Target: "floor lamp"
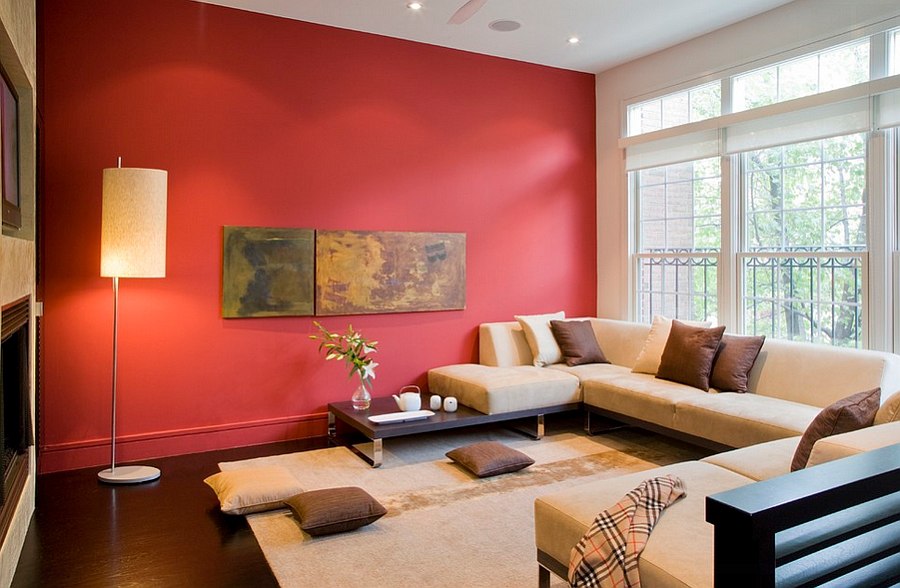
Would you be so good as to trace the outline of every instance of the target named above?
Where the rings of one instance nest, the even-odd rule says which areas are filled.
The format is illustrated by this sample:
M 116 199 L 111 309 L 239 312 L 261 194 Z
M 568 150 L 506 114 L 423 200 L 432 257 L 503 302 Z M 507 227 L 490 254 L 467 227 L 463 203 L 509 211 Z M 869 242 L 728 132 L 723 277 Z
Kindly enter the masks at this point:
M 100 481 L 115 484 L 130 484 L 156 480 L 161 472 L 155 467 L 136 465 L 116 466 L 116 430 L 118 323 L 118 278 L 165 278 L 167 186 L 167 172 L 162 170 L 131 168 L 122 168 L 120 157 L 118 167 L 103 169 L 101 249 L 101 277 L 112 277 L 114 300 L 113 325 L 111 450 L 111 467 L 98 473 Z

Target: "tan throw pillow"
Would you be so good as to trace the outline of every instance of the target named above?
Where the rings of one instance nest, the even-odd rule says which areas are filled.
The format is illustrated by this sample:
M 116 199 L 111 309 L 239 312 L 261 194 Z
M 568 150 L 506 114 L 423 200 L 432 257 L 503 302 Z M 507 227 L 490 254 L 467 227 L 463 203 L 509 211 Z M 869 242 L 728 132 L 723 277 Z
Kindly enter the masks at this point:
M 360 487 L 339 487 L 303 492 L 284 501 L 300 521 L 300 528 L 311 536 L 318 536 L 350 531 L 372 523 L 385 515 L 387 511 L 380 503 Z
M 709 379 L 713 361 L 725 328 L 724 326 L 711 328 L 695 327 L 673 320 L 666 345 L 662 355 L 656 377 L 684 384 L 705 391 L 709 391 Z
M 710 386 L 721 391 L 728 391 L 747 392 L 749 374 L 765 340 L 765 336 L 739 336 L 724 334 L 720 342 L 714 360 L 709 382 Z
M 873 423 L 875 425 L 883 424 L 891 422 L 900 421 L 900 392 L 896 392 L 888 397 L 879 409 Z
M 791 471 L 795 471 L 806 467 L 812 448 L 819 439 L 868 427 L 872 425 L 876 413 L 880 406 L 880 388 L 869 390 L 855 394 L 840 400 L 823 409 L 815 418 L 804 433 L 796 450 L 791 465 Z
M 631 371 L 638 373 L 657 374 L 661 358 L 671 329 L 672 319 L 655 314 L 653 318 L 650 331 Z M 681 321 L 686 325 L 708 327 L 709 322 Z
M 284 500 L 302 491 L 298 482 L 285 468 L 274 466 L 224 471 L 206 478 L 204 482 L 213 489 L 219 499 L 221 511 L 228 514 L 241 515 L 284 507 Z
M 488 441 L 476 443 L 447 452 L 446 456 L 480 478 L 517 471 L 532 465 L 535 461 L 525 454 L 495 441 Z
M 609 363 L 602 351 L 598 343 L 592 327 L 590 321 L 562 321 L 554 320 L 550 322 L 551 330 L 561 350 L 563 359 L 567 365 L 572 366 L 594 363 Z
M 561 320 L 565 318 L 565 313 L 561 311 L 552 314 L 536 315 L 516 315 L 515 319 L 520 323 L 533 356 L 533 365 L 540 367 L 561 362 L 562 354 L 550 328 L 550 320 Z

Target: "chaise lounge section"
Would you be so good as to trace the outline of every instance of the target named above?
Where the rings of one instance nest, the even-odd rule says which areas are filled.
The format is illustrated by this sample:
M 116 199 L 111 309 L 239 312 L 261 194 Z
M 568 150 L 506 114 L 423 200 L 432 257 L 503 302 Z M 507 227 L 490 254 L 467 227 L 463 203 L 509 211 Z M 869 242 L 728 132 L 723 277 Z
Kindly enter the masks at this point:
M 802 471 L 790 474 L 790 463 L 801 437 L 792 437 L 711 456 L 702 460 L 681 463 L 581 485 L 537 498 L 534 505 L 535 525 L 535 542 L 542 586 L 549 586 L 549 572 L 565 578 L 571 551 L 591 525 L 597 514 L 608 508 L 641 482 L 652 477 L 670 474 L 681 478 L 686 488 L 686 496 L 668 508 L 654 528 L 639 561 L 640 582 L 645 588 L 674 587 L 711 588 L 714 584 L 714 535 L 712 525 L 706 522 L 707 496 L 747 486 L 759 481 L 806 473 Z M 810 471 L 834 460 L 900 443 L 900 422 L 890 422 L 855 431 L 821 439 L 815 444 L 807 467 Z

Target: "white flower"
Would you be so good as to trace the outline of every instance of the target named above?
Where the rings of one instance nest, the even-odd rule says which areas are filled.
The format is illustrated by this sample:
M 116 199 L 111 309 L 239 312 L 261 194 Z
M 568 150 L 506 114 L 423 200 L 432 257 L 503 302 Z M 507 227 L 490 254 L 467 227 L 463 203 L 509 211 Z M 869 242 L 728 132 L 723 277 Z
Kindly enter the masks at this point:
M 375 379 L 375 373 L 374 369 L 379 365 L 378 363 L 373 361 L 364 365 L 362 369 L 363 371 L 361 375 L 362 379 L 366 380 L 369 379 Z

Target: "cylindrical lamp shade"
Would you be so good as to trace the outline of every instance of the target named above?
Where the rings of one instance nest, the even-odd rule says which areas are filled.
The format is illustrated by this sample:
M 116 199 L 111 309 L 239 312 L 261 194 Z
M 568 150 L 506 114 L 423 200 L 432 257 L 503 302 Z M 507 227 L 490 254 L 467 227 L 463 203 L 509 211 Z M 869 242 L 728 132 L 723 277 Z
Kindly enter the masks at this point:
M 166 257 L 167 172 L 163 170 L 132 168 L 109 168 L 103 170 L 101 254 L 101 277 L 165 277 Z

